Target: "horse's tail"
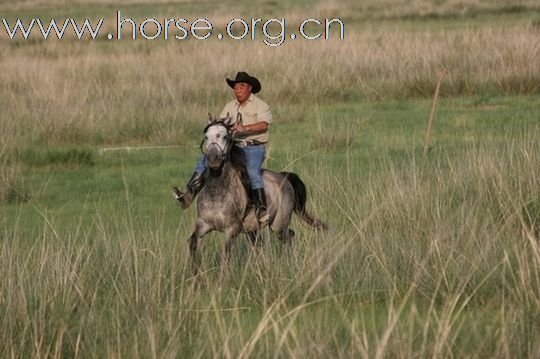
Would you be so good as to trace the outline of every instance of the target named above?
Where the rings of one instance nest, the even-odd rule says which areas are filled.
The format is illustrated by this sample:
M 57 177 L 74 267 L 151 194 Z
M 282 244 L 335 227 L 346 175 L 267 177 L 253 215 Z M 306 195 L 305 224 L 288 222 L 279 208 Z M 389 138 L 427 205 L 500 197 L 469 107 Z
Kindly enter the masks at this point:
M 307 212 L 306 208 L 307 194 L 306 186 L 296 173 L 289 172 L 281 172 L 281 174 L 285 176 L 292 186 L 294 191 L 294 211 L 300 218 L 304 223 L 320 231 L 329 229 L 327 225 Z

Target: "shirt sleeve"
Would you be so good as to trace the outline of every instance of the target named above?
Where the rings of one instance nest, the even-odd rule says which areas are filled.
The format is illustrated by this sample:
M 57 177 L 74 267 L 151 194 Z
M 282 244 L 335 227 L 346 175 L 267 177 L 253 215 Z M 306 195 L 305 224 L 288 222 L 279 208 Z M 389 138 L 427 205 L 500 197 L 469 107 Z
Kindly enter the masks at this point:
M 266 103 L 261 101 L 257 114 L 257 118 L 258 122 L 267 122 L 265 123 L 271 124 L 273 119 L 272 114 L 269 107 Z

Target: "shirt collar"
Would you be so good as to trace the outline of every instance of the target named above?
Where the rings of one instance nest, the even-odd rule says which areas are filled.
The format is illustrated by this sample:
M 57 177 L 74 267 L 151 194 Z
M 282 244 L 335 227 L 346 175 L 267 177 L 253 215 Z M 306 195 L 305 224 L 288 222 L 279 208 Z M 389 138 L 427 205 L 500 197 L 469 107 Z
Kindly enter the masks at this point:
M 253 102 L 253 100 L 255 97 L 256 96 L 252 93 L 251 93 L 247 100 L 243 103 Z M 235 104 L 238 106 L 240 106 L 240 102 L 236 99 L 235 100 Z

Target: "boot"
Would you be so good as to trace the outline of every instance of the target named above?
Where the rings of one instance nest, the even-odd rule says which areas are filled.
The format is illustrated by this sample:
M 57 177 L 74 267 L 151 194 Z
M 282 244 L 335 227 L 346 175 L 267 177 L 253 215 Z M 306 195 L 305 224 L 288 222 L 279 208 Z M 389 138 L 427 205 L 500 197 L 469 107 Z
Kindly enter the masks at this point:
M 183 209 L 185 209 L 189 207 L 193 201 L 196 195 L 197 195 L 204 185 L 203 177 L 202 174 L 199 174 L 195 171 L 186 186 L 186 192 L 182 192 L 178 187 L 175 187 L 174 186 L 172 196 L 179 201 Z
M 258 220 L 260 226 L 266 224 L 269 220 L 269 215 L 267 209 L 266 199 L 264 190 L 265 189 L 262 188 L 258 189 L 252 190 L 252 194 L 255 204 L 256 216 Z

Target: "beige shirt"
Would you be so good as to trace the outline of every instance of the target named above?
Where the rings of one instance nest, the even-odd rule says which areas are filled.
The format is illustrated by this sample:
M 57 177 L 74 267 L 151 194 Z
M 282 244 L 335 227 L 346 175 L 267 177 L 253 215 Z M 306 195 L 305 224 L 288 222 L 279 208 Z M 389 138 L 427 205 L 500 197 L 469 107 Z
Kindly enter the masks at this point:
M 263 101 L 253 94 L 251 94 L 249 98 L 241 105 L 236 99 L 226 104 L 219 118 L 225 118 L 228 114 L 232 117 L 233 121 L 236 121 L 238 112 L 242 114 L 242 125 L 248 125 L 263 121 L 269 124 L 272 124 L 272 115 L 269 106 Z M 268 140 L 268 131 L 260 134 L 251 135 L 241 138 L 247 140 L 255 140 L 266 143 Z

